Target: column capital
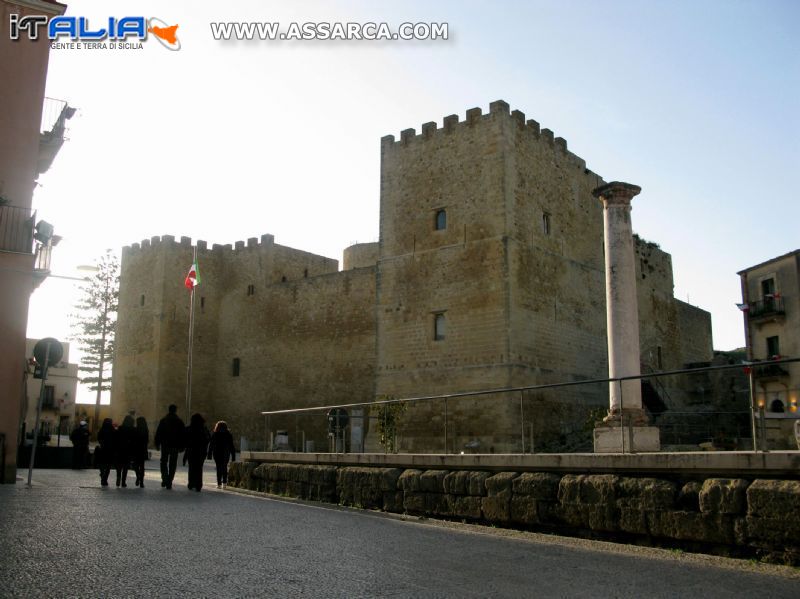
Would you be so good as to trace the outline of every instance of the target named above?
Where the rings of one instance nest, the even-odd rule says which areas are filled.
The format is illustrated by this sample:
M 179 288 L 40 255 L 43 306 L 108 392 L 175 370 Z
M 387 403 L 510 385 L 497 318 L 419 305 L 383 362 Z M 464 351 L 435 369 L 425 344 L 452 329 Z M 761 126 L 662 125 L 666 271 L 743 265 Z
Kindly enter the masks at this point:
M 592 195 L 607 204 L 629 204 L 632 199 L 641 192 L 641 187 L 624 182 L 614 181 L 593 189 Z

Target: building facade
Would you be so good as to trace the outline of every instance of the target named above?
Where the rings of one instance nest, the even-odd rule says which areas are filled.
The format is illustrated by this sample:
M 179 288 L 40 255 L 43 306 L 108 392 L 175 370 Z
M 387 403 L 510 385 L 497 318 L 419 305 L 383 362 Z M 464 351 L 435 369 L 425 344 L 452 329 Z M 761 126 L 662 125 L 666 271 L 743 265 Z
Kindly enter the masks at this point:
M 25 352 L 29 297 L 48 271 L 52 230 L 41 225 L 37 231 L 36 215 L 32 210 L 33 189 L 38 175 L 49 166 L 49 161 L 42 156 L 43 149 L 51 161 L 53 144 L 42 138 L 41 127 L 50 41 L 44 36 L 35 41 L 23 36 L 18 40 L 10 40 L 9 25 L 11 15 L 62 15 L 67 6 L 55 2 L 40 0 L 0 0 L 0 82 L 0 168 L 0 307 L 0 442 L 3 465 L 0 474 L 0 482 L 14 483 L 16 479 L 16 456 L 23 416 L 24 390 L 27 364 Z M 33 242 L 38 234 L 40 242 Z
M 44 383 L 44 392 L 39 430 L 41 436 L 69 435 L 76 422 L 76 398 L 78 382 L 78 365 L 69 361 L 70 343 L 62 343 L 63 353 L 61 361 L 48 369 L 47 379 Z M 42 388 L 42 380 L 34 377 L 34 369 L 30 368 L 26 383 L 26 403 L 23 410 L 24 418 L 24 429 L 27 435 L 33 431 L 36 420 L 36 411 Z M 26 355 L 31 357 L 37 340 L 28 339 L 26 345 Z
M 800 356 L 800 249 L 739 271 L 742 293 L 742 302 L 748 360 L 755 361 Z M 754 374 L 756 404 L 759 408 L 759 415 L 763 417 L 768 441 L 773 448 L 796 448 L 792 426 L 800 416 L 797 407 L 800 396 L 800 363 L 789 363 L 756 368 Z
M 433 123 L 381 139 L 380 242 L 347 247 L 341 272 L 337 261 L 275 244 L 272 235 L 224 246 L 196 242 L 202 281 L 196 292 L 192 410 L 229 421 L 239 434 L 258 447 L 277 429 L 287 430 L 293 447 L 302 447 L 304 437 L 324 444 L 324 415 L 262 420 L 260 411 L 369 401 L 380 395 L 401 398 L 606 378 L 607 369 L 602 207 L 591 192 L 604 181 L 567 149 L 567 142 L 498 100 L 486 115 L 478 108 L 469 110 L 462 122 L 455 114 L 444 118 L 441 128 Z M 167 404 L 184 402 L 188 337 L 189 296 L 181 283 L 192 260 L 192 240 L 165 236 L 123 248 L 112 405 L 115 415 L 136 409 L 152 421 L 166 411 Z M 488 394 L 451 402 L 417 402 L 404 415 L 398 444 L 401 451 L 461 451 L 464 446 L 499 452 L 529 450 L 523 437 L 551 444 L 580 430 L 594 408 L 608 407 L 607 384 L 568 387 L 556 393 Z M 652 369 L 667 370 L 712 359 L 710 314 L 674 298 L 671 259 L 657 245 L 636 239 L 637 271 L 642 353 Z M 374 423 L 359 422 L 366 448 L 375 447 Z M 529 416 L 521 428 L 520 409 Z

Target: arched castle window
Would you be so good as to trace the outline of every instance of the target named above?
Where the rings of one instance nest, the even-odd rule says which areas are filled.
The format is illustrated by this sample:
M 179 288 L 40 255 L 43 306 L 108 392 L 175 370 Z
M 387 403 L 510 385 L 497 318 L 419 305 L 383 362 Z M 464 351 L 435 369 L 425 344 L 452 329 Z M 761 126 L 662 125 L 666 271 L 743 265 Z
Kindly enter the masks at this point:
M 435 210 L 434 225 L 435 230 L 442 230 L 446 229 L 447 223 L 446 211 L 444 208 Z
M 140 306 L 144 306 L 145 304 L 145 296 L 143 293 L 140 297 Z
M 237 377 L 240 375 L 240 360 L 237 356 L 237 358 L 233 358 L 232 369 L 232 376 Z
M 255 291 L 255 288 L 253 284 L 251 284 L 247 286 L 247 295 L 250 296 L 254 295 Z
M 542 232 L 546 235 L 551 235 L 551 215 L 546 212 L 542 212 Z

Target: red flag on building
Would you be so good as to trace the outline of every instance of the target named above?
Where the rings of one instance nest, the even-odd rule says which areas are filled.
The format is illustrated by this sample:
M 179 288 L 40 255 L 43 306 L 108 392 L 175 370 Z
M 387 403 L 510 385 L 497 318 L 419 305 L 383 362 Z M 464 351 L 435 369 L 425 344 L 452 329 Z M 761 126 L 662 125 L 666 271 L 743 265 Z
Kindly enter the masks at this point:
M 184 284 L 187 289 L 192 290 L 201 282 L 199 274 L 199 270 L 197 262 L 194 262 L 191 267 L 185 279 Z

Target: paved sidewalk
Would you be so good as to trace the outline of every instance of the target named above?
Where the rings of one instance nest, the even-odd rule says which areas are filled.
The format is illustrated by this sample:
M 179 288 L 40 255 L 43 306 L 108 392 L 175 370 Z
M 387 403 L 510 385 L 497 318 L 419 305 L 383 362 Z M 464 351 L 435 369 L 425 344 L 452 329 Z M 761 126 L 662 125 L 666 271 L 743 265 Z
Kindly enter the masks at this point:
M 149 461 L 145 489 L 134 488 L 132 476 L 128 488 L 100 487 L 97 471 L 36 470 L 31 489 L 22 482 L 0 486 L 0 597 L 525 597 L 682 597 L 725 598 L 749 595 L 773 599 L 798 596 L 800 573 L 795 570 L 640 548 L 406 518 L 325 505 L 269 499 L 216 489 L 212 464 L 207 465 L 201 494 L 186 489 L 186 469 L 181 467 L 173 490 L 161 489 L 157 461 Z

